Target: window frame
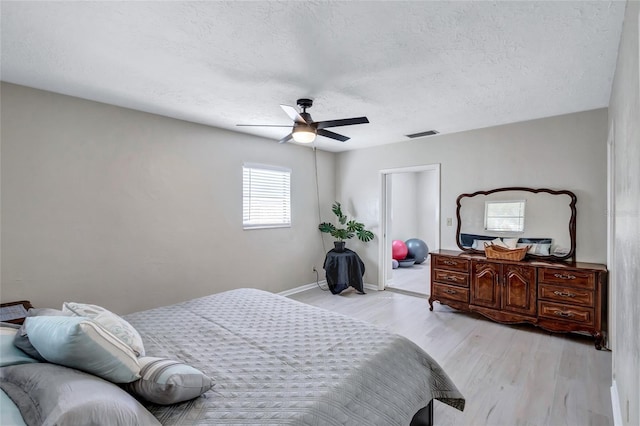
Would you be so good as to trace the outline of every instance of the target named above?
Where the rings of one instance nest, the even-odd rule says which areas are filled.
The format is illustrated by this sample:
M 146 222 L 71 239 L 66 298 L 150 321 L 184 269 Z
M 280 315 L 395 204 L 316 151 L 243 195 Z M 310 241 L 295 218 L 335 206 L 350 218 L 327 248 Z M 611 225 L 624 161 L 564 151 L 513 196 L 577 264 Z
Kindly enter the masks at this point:
M 291 180 L 292 170 L 286 167 L 256 163 L 245 162 L 242 166 L 242 208 L 243 230 L 278 228 L 290 228 L 292 225 L 291 198 Z M 279 173 L 286 176 L 288 187 L 280 193 L 281 197 L 280 201 L 284 201 L 284 198 L 287 197 L 284 208 L 287 210 L 288 216 L 284 214 L 280 217 L 283 221 L 266 221 L 251 223 L 251 219 L 246 221 L 247 216 L 251 218 L 251 205 L 249 205 L 249 212 L 247 212 L 247 194 L 250 200 L 254 196 L 251 191 L 258 189 L 249 182 L 250 192 L 248 195 L 247 190 L 246 176 L 247 171 L 257 173 L 264 172 L 265 174 L 272 173 Z
M 525 227 L 525 220 L 526 200 L 507 200 L 485 201 L 484 228 L 485 231 L 497 232 L 524 233 Z M 496 205 L 498 204 L 520 204 L 520 214 L 516 216 L 489 215 L 489 210 L 491 205 Z M 496 219 L 494 218 L 513 219 L 518 221 L 513 223 L 519 227 L 517 229 L 495 228 L 490 228 L 489 223 L 490 219 Z

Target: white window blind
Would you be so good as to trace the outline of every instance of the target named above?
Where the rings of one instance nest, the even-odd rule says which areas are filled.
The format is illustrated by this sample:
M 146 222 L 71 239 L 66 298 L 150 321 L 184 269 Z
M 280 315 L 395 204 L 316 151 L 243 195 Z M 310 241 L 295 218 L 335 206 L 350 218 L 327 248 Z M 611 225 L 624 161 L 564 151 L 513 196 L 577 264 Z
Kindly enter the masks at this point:
M 508 201 L 486 202 L 485 207 L 485 229 L 489 231 L 499 231 L 524 232 L 525 206 L 525 200 L 520 201 Z
M 243 169 L 243 225 L 244 229 L 253 228 L 278 227 L 290 227 L 291 223 L 290 178 L 291 173 L 290 169 L 261 165 L 244 164 Z

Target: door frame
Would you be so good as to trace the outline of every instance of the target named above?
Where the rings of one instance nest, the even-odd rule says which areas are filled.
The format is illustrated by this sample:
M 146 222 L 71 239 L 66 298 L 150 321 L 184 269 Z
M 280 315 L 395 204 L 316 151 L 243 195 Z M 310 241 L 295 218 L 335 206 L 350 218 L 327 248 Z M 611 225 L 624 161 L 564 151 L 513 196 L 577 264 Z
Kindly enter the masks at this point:
M 387 259 L 391 259 L 391 245 L 387 235 L 390 227 L 390 216 L 391 204 L 389 201 L 389 196 L 390 186 L 388 182 L 388 176 L 397 173 L 404 173 L 430 171 L 435 171 L 437 192 L 435 221 L 436 223 L 435 229 L 436 229 L 435 241 L 436 247 L 431 248 L 431 250 L 436 250 L 440 248 L 441 240 L 441 225 L 440 221 L 441 211 L 441 163 L 386 169 L 379 170 L 380 190 L 380 198 L 381 202 L 380 209 L 381 239 L 379 246 L 378 277 L 378 290 L 384 290 L 387 282 L 387 275 L 391 266 Z
M 608 325 L 607 346 L 611 349 L 615 347 L 616 329 L 616 320 L 615 316 L 616 308 L 616 291 L 615 260 L 615 121 L 611 120 L 607 143 L 607 254 L 608 280 Z M 612 357 L 612 372 L 615 380 L 615 357 Z

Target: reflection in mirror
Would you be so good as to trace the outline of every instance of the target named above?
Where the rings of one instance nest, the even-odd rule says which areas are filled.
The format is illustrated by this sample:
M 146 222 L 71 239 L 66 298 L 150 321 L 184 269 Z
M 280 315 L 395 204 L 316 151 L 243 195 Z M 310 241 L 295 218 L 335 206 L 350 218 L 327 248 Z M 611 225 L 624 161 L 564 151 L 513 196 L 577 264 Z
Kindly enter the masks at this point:
M 491 241 L 512 248 L 530 246 L 527 257 L 553 259 L 567 259 L 575 256 L 575 245 L 576 195 L 569 191 L 557 191 L 546 189 L 519 188 L 504 188 L 459 195 L 457 202 L 457 217 L 458 221 L 457 238 L 458 245 L 461 250 L 482 253 L 485 241 Z
M 485 225 L 484 229 L 488 231 L 509 232 L 524 232 L 525 200 L 519 200 L 517 201 L 485 201 L 485 208 L 484 221 Z

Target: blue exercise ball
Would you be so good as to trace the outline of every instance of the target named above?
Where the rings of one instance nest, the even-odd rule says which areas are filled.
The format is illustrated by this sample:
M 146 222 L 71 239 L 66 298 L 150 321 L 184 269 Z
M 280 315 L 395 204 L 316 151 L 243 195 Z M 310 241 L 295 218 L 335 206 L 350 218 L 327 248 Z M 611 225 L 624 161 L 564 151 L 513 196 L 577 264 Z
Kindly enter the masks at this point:
M 428 253 L 428 248 L 427 244 L 423 241 L 417 238 L 413 238 L 405 241 L 405 243 L 408 249 L 408 258 L 414 258 L 416 264 L 421 264 L 426 260 Z

